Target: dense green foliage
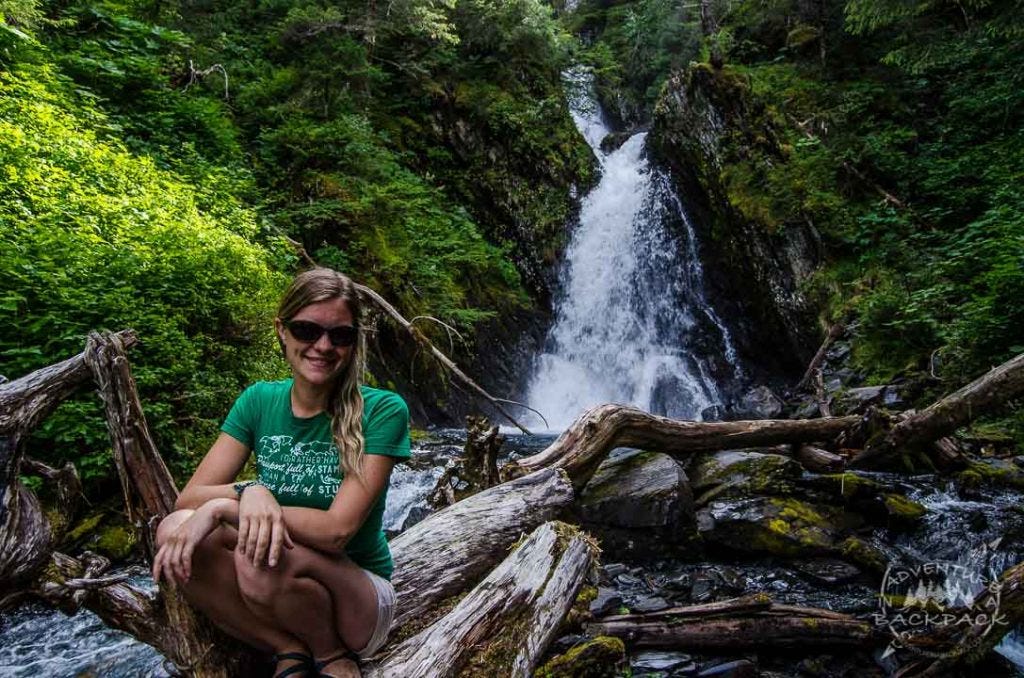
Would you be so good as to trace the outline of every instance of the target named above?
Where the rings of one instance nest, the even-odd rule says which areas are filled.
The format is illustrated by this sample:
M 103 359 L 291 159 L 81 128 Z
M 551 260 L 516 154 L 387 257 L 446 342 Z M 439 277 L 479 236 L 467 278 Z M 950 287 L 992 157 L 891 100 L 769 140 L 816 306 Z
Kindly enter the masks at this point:
M 227 408 L 244 383 L 282 373 L 269 330 L 275 299 L 300 262 L 290 238 L 318 260 L 378 289 L 408 317 L 429 313 L 466 330 L 480 320 L 529 302 L 520 274 L 531 276 L 534 252 L 552 255 L 571 207 L 568 186 L 589 176 L 589 161 L 560 95 L 560 72 L 568 57 L 566 38 L 548 8 L 536 1 L 394 2 L 378 9 L 361 4 L 271 1 L 252 3 L 43 2 L 7 0 L 0 3 L 0 271 L 6 281 L 0 299 L 0 372 L 11 378 L 80 351 L 89 329 L 134 327 L 141 339 L 131 358 L 158 446 L 184 471 L 204 452 Z M 110 473 L 105 430 L 94 398 L 83 396 L 51 418 L 33 445 L 33 455 L 52 462 L 70 458 L 96 483 Z

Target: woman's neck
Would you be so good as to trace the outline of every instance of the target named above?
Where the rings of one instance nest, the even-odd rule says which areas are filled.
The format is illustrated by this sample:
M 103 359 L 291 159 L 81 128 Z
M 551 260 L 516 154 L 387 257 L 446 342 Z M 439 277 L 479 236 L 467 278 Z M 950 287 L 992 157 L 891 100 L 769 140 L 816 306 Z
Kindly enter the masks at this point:
M 298 379 L 293 379 L 291 391 L 291 406 L 293 414 L 298 417 L 305 418 L 315 416 L 326 409 L 328 399 L 329 387 L 316 388 Z

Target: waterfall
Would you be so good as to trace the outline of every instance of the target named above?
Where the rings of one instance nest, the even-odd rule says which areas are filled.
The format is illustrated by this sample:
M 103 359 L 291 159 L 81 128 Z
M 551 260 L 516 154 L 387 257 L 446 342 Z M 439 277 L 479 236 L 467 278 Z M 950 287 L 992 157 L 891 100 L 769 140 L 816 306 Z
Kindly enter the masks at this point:
M 588 76 L 576 70 L 567 75 L 571 114 L 578 128 L 599 159 L 601 174 L 600 183 L 583 199 L 579 220 L 565 253 L 554 303 L 555 316 L 542 352 L 534 361 L 527 391 L 528 404 L 543 413 L 552 429 L 563 429 L 588 407 L 607 402 L 618 402 L 674 418 L 699 419 L 706 408 L 722 403 L 723 382 L 742 377 L 731 335 L 707 299 L 694 228 L 666 176 L 650 166 L 645 153 L 646 132 L 631 135 L 618 149 L 604 152 L 599 145 L 610 132 L 593 97 Z

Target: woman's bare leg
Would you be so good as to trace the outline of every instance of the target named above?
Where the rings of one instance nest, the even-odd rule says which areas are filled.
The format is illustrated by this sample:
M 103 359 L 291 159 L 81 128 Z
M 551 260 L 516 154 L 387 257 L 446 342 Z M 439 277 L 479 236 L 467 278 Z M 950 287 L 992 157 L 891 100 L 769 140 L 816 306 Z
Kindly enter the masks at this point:
M 308 655 L 310 650 L 302 641 L 280 626 L 264 619 L 255 619 L 239 592 L 233 554 L 238 534 L 233 528 L 222 526 L 212 532 L 193 553 L 192 577 L 183 588 L 185 597 L 212 620 L 220 628 L 230 635 L 253 647 L 274 653 L 299 652 Z M 193 510 L 182 510 L 169 514 L 159 525 L 156 537 L 157 547 L 192 514 Z M 282 660 L 275 673 L 293 664 L 295 660 Z
M 333 657 L 346 649 L 361 650 L 368 644 L 377 623 L 378 605 L 376 590 L 364 572 L 346 556 L 330 556 L 297 543 L 293 549 L 284 549 L 280 562 L 274 568 L 254 566 L 237 551 L 234 562 L 240 594 L 252 611 L 262 619 L 271 620 L 304 642 L 318 660 Z M 347 659 L 328 664 L 323 670 L 337 676 L 359 675 L 355 664 Z M 325 619 L 325 624 L 311 624 L 310 619 Z

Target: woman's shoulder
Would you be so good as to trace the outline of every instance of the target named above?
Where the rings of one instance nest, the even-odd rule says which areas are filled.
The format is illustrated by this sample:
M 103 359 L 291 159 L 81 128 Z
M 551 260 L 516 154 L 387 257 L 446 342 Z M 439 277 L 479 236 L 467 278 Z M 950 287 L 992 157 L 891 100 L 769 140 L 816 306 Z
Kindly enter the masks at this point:
M 408 418 L 408 406 L 402 397 L 394 391 L 361 385 L 360 389 L 364 404 L 364 414 L 370 419 L 381 417 L 399 416 Z

